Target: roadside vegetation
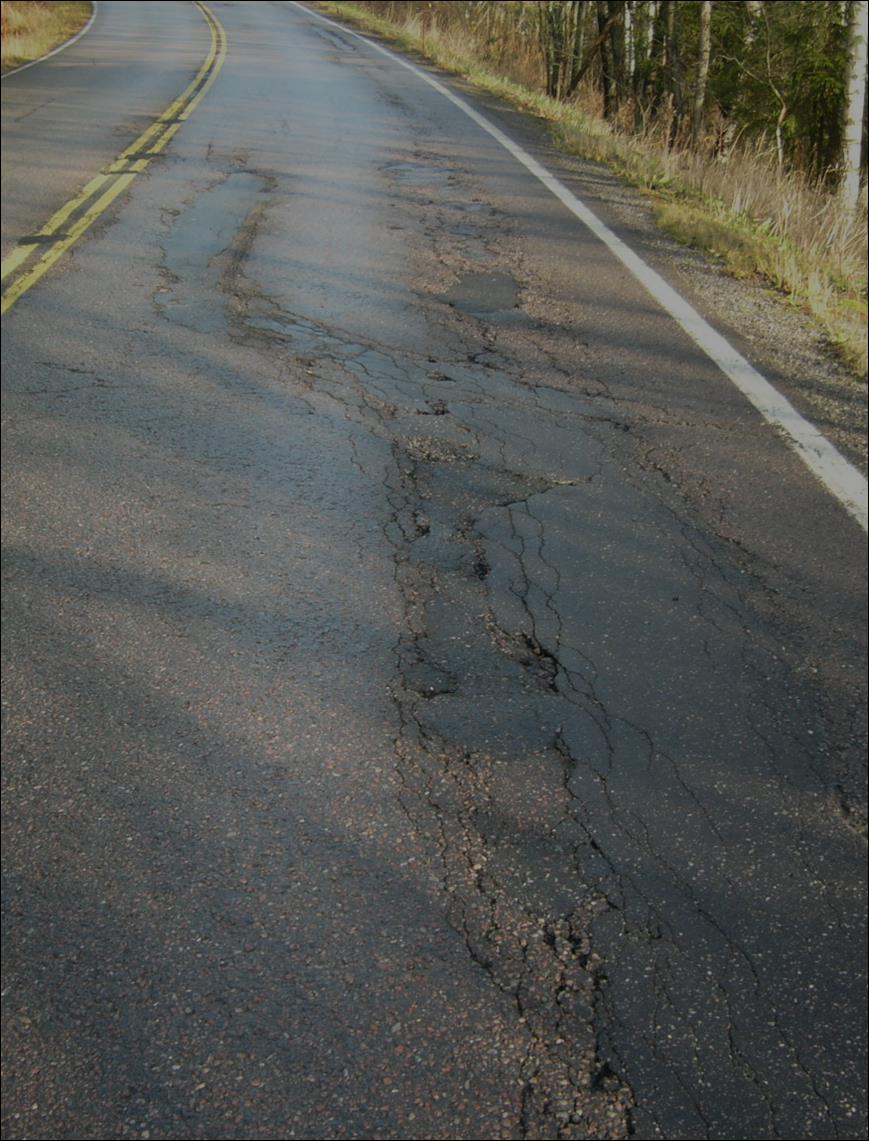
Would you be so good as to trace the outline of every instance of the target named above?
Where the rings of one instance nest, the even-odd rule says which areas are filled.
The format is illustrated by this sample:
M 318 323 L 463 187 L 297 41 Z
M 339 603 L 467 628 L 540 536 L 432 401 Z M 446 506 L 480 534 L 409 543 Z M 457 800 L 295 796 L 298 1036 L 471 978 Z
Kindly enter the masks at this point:
M 865 3 L 774 2 L 714 3 L 685 0 L 579 0 L 532 2 L 372 2 L 364 3 L 321 2 L 318 7 L 383 36 L 548 122 L 558 145 L 571 154 L 606 163 L 652 197 L 660 225 L 676 239 L 717 255 L 735 276 L 762 279 L 816 318 L 850 367 L 865 378 L 867 367 L 867 208 L 865 144 Z
M 0 61 L 1 72 L 6 72 L 45 55 L 80 31 L 90 18 L 93 5 L 89 2 L 63 2 L 59 0 L 37 0 L 25 1 L 3 0 L 0 9 L 2 13 L 2 55 Z

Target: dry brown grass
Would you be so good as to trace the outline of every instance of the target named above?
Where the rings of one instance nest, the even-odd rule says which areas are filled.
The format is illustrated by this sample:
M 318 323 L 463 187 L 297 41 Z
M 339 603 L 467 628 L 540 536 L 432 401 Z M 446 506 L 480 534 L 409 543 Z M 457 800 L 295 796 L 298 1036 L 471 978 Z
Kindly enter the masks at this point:
M 0 67 L 4 72 L 41 57 L 73 36 L 83 27 L 91 16 L 92 4 L 88 2 L 65 2 L 61 0 L 33 0 L 29 1 L 5 0 L 2 4 L 2 54 L 0 58 Z

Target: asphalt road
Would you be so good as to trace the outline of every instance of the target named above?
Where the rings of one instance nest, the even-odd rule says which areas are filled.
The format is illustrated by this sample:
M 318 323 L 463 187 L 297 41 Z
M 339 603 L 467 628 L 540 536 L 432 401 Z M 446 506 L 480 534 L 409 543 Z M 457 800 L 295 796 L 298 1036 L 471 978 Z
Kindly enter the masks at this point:
M 865 1135 L 865 796 L 865 534 L 652 298 L 507 152 L 417 76 L 290 4 L 214 3 L 229 49 L 220 77 L 168 147 L 77 245 L 4 316 L 4 1138 L 857 1138 Z M 94 29 L 68 52 L 3 82 L 3 254 L 36 229 L 182 91 L 208 51 L 210 32 L 193 4 L 102 3 Z M 617 185 L 602 170 L 558 159 L 535 126 L 495 106 L 487 113 L 604 215 Z

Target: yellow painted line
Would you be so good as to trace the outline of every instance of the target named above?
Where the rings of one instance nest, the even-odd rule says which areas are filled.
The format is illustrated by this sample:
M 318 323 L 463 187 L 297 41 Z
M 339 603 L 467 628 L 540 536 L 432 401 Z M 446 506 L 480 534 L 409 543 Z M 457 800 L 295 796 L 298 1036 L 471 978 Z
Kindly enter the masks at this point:
M 5 314 L 19 298 L 44 276 L 61 257 L 166 146 L 200 102 L 215 80 L 226 57 L 226 34 L 220 22 L 200 0 L 193 0 L 210 27 L 212 40 L 207 56 L 194 78 L 182 94 L 102 172 L 89 181 L 75 196 L 62 206 L 33 237 L 50 239 L 46 242 L 24 242 L 15 247 L 3 261 L 0 280 L 4 280 L 20 269 L 33 256 L 42 249 L 42 255 L 31 268 L 19 276 L 3 293 L 0 313 Z M 75 214 L 79 215 L 70 227 L 62 229 Z M 91 201 L 83 213 L 78 213 Z
M 154 134 L 165 127 L 167 120 L 174 119 L 214 64 L 220 37 L 215 34 L 214 22 L 208 21 L 212 35 L 212 41 L 205 60 L 194 78 L 182 94 L 168 106 L 154 122 L 128 146 L 103 172 L 92 179 L 71 199 L 60 208 L 42 228 L 35 233 L 35 237 L 50 237 L 78 210 L 89 200 L 112 178 L 123 171 L 131 156 L 144 150 Z M 0 268 L 0 281 L 4 280 L 39 249 L 38 245 L 28 243 L 17 247 L 4 259 Z M 196 4 L 207 18 L 211 15 L 201 4 Z

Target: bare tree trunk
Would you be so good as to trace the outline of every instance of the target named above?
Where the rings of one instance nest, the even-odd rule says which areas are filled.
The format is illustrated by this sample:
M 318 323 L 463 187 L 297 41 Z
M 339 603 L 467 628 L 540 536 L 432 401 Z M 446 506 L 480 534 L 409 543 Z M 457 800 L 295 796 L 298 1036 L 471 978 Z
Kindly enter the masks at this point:
M 711 49 L 711 20 L 712 4 L 711 0 L 702 0 L 700 7 L 700 35 L 697 74 L 694 95 L 691 138 L 695 146 L 700 139 L 703 127 L 706 96 Z
M 681 127 L 684 115 L 684 97 L 682 67 L 677 31 L 676 8 L 676 0 L 667 0 L 665 7 L 665 36 L 670 102 L 673 114 L 671 133 L 671 142 L 675 140 L 676 135 Z
M 558 75 L 558 59 L 557 28 L 553 12 L 553 6 L 551 2 L 538 5 L 537 10 L 539 38 L 543 59 L 545 78 L 544 82 L 546 94 L 554 97 L 557 89 Z
M 635 9 L 636 5 L 633 0 L 626 0 L 624 7 L 625 67 L 628 81 L 633 88 L 636 65 L 636 42 Z
M 613 72 L 613 79 L 616 95 L 616 112 L 628 97 L 629 91 L 628 75 L 626 65 L 626 29 L 625 25 L 626 9 L 626 0 L 608 0 L 607 5 L 610 22 L 610 50 Z
M 840 191 L 842 200 L 849 209 L 855 209 L 859 198 L 863 125 L 867 75 L 867 25 L 869 21 L 869 0 L 859 0 L 850 4 L 851 16 L 848 83 Z
M 614 119 L 617 109 L 617 99 L 610 36 L 610 15 L 606 0 L 597 0 L 596 7 L 599 34 L 598 38 L 600 54 L 602 91 L 604 107 L 604 116 L 608 120 Z
M 653 54 L 653 32 L 657 17 L 658 0 L 643 0 L 634 4 L 633 21 L 633 66 L 630 78 L 634 105 L 634 116 L 635 128 L 639 129 L 644 121 L 646 90 L 652 68 Z
M 584 72 L 582 61 L 584 14 L 585 5 L 579 0 L 550 0 L 537 6 L 538 26 L 541 48 L 543 53 L 547 94 L 557 99 L 565 99 L 574 92 Z
M 586 3 L 575 3 L 574 8 L 573 47 L 571 64 L 565 96 L 568 97 L 574 93 L 584 73 L 583 68 L 584 35 Z
M 604 68 L 604 59 L 607 54 L 607 41 L 609 37 L 612 24 L 617 16 L 608 15 L 601 26 L 600 19 L 600 8 L 596 5 L 592 17 L 597 16 L 598 28 L 598 35 L 585 51 L 584 59 L 580 60 L 576 69 L 571 78 L 571 83 L 567 95 L 572 94 L 578 87 L 598 55 L 600 55 L 602 73 Z M 584 42 L 581 25 L 577 42 L 579 46 L 577 50 L 581 49 Z
M 652 60 L 652 72 L 651 76 L 656 102 L 660 102 L 670 92 L 670 84 L 668 80 L 669 61 L 667 31 L 666 27 L 669 5 L 669 0 L 659 0 L 655 14 L 654 22 L 652 26 L 650 51 Z

